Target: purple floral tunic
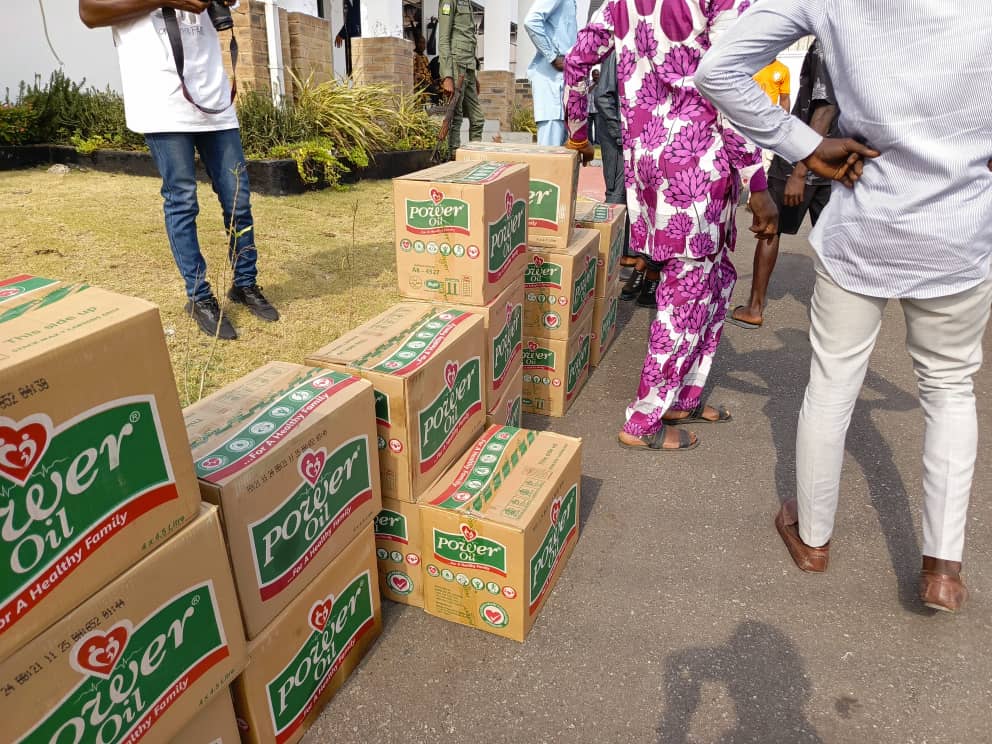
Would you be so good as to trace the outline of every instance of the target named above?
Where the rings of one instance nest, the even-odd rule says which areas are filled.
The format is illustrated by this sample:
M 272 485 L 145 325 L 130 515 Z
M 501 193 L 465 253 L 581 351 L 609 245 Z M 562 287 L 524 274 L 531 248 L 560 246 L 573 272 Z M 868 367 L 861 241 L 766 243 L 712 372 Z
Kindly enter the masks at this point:
M 585 83 L 592 68 L 612 49 L 616 50 L 623 137 L 631 248 L 663 264 L 656 319 L 652 324 L 648 352 L 636 400 L 628 407 L 626 431 L 639 435 L 655 433 L 661 425 L 663 413 L 673 406 L 689 411 L 698 404 L 718 345 L 736 274 L 728 255 L 736 243 L 735 215 L 742 176 L 754 192 L 767 189 L 759 150 L 734 131 L 694 87 L 693 76 L 713 38 L 750 6 L 749 0 L 608 0 L 579 33 L 577 43 L 566 59 L 565 100 L 570 138 L 581 141 L 586 138 L 587 102 Z

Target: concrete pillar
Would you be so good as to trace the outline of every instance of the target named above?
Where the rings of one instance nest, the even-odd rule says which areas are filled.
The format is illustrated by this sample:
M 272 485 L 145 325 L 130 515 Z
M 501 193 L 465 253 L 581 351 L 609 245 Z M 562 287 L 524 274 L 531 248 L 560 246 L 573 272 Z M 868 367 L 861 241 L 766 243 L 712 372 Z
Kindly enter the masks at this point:
M 362 38 L 373 38 L 390 37 L 403 38 L 403 5 L 402 0 L 366 0 L 361 4 Z
M 487 2 L 485 9 L 485 33 L 483 43 L 483 69 L 479 72 L 480 100 L 486 119 L 499 121 L 500 130 L 509 131 L 514 99 L 514 74 L 511 69 L 511 49 L 510 26 L 512 15 L 510 3 L 504 2 Z
M 484 69 L 491 70 L 510 71 L 510 49 L 511 45 L 510 34 L 511 13 L 509 3 L 503 2 L 490 2 L 485 6 L 484 25 L 485 31 L 483 55 L 484 61 Z

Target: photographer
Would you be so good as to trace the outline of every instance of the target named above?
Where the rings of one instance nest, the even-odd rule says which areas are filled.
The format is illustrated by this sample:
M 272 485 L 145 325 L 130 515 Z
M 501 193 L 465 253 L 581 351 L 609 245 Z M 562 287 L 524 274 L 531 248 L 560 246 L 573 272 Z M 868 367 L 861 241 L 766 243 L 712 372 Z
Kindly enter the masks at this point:
M 280 317 L 257 285 L 256 252 L 247 172 L 233 96 L 223 65 L 217 28 L 231 28 L 230 10 L 219 0 L 79 0 L 79 17 L 89 28 L 111 26 L 120 64 L 127 126 L 144 136 L 161 175 L 166 230 L 173 255 L 184 280 L 189 301 L 185 309 L 205 334 L 231 340 L 238 335 L 221 309 L 206 277 L 207 267 L 197 238 L 196 219 L 198 213 L 194 152 L 198 152 L 220 202 L 230 239 L 229 256 L 233 269 L 233 285 L 228 292 L 229 300 L 246 306 L 255 316 L 271 322 Z

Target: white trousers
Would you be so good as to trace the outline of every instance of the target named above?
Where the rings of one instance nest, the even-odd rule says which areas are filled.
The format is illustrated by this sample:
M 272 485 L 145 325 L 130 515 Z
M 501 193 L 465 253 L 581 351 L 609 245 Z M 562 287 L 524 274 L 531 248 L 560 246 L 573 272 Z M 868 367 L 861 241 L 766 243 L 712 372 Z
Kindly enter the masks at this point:
M 560 146 L 564 144 L 567 138 L 567 129 L 563 120 L 543 120 L 537 122 L 537 144 L 543 146 Z
M 977 420 L 972 380 L 982 363 L 982 340 L 992 304 L 992 278 L 975 287 L 952 296 L 923 300 L 901 299 L 907 328 L 906 345 L 914 367 L 925 424 L 923 461 L 924 497 L 923 520 L 923 555 L 958 562 L 962 558 L 966 517 L 977 450 Z M 819 261 L 811 308 L 810 340 L 812 347 L 810 378 L 799 417 L 796 447 L 797 488 L 800 537 L 806 544 L 818 548 L 829 541 L 833 530 L 847 430 L 866 373 L 887 300 L 855 294 L 836 285 Z

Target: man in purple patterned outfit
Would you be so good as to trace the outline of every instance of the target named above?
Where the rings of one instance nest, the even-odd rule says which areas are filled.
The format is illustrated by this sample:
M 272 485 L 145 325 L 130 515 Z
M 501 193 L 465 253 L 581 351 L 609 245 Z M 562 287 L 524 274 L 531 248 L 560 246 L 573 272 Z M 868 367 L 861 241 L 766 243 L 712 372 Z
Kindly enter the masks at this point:
M 768 238 L 777 231 L 777 212 L 768 194 L 760 151 L 735 132 L 697 91 L 692 78 L 702 56 L 719 33 L 733 23 L 750 4 L 747 0 L 609 0 L 591 19 L 565 62 L 566 110 L 570 147 L 591 157 L 586 131 L 587 105 L 585 82 L 591 68 L 612 50 L 616 51 L 622 125 L 631 248 L 660 267 L 661 277 L 657 290 L 657 315 L 651 326 L 649 346 L 636 399 L 628 408 L 620 443 L 628 447 L 666 451 L 689 450 L 699 442 L 684 430 L 666 431 L 666 424 L 730 421 L 728 410 L 703 405 L 701 396 L 721 334 L 737 274 L 729 256 L 736 243 L 735 215 L 742 177 L 750 188 L 755 234 Z

